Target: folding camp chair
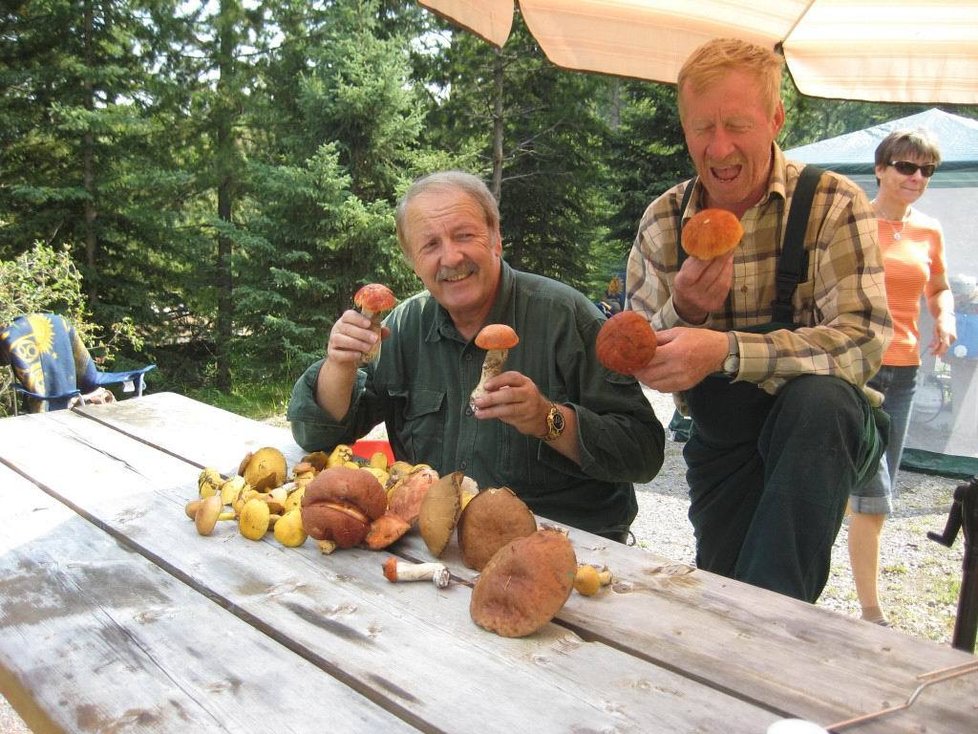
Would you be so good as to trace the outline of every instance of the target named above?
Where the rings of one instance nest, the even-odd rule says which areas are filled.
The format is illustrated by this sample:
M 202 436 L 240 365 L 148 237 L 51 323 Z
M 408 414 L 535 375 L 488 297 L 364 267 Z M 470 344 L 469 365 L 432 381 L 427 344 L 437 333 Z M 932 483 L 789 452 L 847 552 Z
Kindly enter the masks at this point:
M 50 313 L 36 313 L 16 317 L 13 322 L 0 330 L 0 361 L 10 364 L 14 377 L 14 414 L 17 414 L 18 395 L 24 399 L 30 412 L 66 409 L 74 398 L 83 403 L 86 395 L 108 385 L 123 385 L 123 392 L 135 391 L 137 397 L 143 393 L 145 373 L 155 368 L 152 364 L 132 371 L 107 372 L 99 371 L 72 324 L 59 315 Z

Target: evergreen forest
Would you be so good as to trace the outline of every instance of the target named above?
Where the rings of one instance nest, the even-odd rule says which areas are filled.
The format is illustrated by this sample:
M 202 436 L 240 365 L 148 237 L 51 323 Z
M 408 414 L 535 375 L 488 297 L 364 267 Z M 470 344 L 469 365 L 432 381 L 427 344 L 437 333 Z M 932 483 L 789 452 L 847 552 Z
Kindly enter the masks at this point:
M 438 168 L 462 168 L 484 177 L 500 201 L 506 260 L 516 268 L 553 276 L 597 299 L 624 262 L 642 211 L 655 196 L 692 173 L 675 109 L 674 86 L 557 69 L 545 59 L 517 16 L 513 35 L 502 50 L 404 0 L 6 0 L 0 13 L 0 321 L 30 310 L 65 311 L 81 324 L 87 339 L 119 366 L 156 362 L 149 389 L 232 391 L 236 383 L 290 382 L 323 351 L 330 327 L 362 283 L 387 283 L 402 298 L 421 286 L 402 259 L 394 236 L 393 207 L 412 179 Z M 801 97 L 786 76 L 784 93 L 789 117 L 780 142 L 785 149 L 923 110 L 934 105 L 875 104 Z M 978 118 L 972 111 L 950 107 L 947 111 Z

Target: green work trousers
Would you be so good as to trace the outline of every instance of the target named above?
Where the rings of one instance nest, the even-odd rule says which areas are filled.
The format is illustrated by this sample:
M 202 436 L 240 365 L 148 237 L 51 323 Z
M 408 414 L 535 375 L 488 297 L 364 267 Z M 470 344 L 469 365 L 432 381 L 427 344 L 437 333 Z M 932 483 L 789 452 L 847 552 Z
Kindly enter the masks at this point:
M 691 435 L 684 447 L 691 504 L 688 512 L 697 540 L 697 563 L 700 568 L 810 602 L 816 601 L 828 578 L 833 543 L 840 528 L 848 497 L 859 479 L 860 470 L 881 448 L 866 437 L 867 425 L 873 427 L 872 410 L 862 391 L 835 377 L 808 375 L 792 379 L 773 397 L 751 383 L 739 383 L 720 376 L 710 376 L 686 394 L 693 420 Z

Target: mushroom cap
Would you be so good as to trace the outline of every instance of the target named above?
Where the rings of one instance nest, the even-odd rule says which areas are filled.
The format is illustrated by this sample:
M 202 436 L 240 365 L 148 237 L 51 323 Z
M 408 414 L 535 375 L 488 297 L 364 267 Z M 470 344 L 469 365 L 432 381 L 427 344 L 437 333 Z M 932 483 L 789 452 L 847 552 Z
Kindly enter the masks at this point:
M 387 502 L 386 494 L 377 479 L 371 473 L 347 467 L 338 466 L 324 469 L 305 487 L 301 502 L 302 524 L 306 532 L 316 540 L 333 540 L 339 548 L 349 548 L 362 542 L 366 537 L 372 522 L 384 514 Z
M 700 211 L 688 220 L 682 230 L 681 241 L 683 249 L 690 255 L 705 260 L 711 259 L 727 253 L 738 245 L 743 235 L 743 228 L 737 216 L 728 210 L 713 208 L 708 208 Z
M 530 535 L 537 530 L 536 518 L 528 506 L 508 487 L 486 489 L 477 493 L 466 505 L 459 519 L 457 532 L 463 563 L 471 569 L 481 571 L 497 551 L 512 540 Z
M 220 515 L 223 505 L 220 494 L 215 494 L 207 497 L 200 501 L 195 512 L 195 525 L 197 530 L 200 535 L 210 535 L 214 528 Z
M 253 489 L 264 492 L 284 484 L 287 476 L 287 462 L 285 457 L 279 449 L 272 447 L 263 447 L 254 452 L 249 452 L 240 463 L 238 472 Z
M 655 332 L 644 316 L 634 311 L 622 311 L 608 319 L 599 330 L 596 340 L 596 355 L 601 364 L 610 370 L 624 374 L 633 374 L 648 364 L 654 355 L 657 345 Z
M 461 485 L 464 474 L 460 471 L 456 471 L 442 477 L 429 487 L 421 503 L 418 521 L 419 531 L 430 552 L 437 558 L 443 553 L 454 531 L 461 511 L 462 497 Z
M 428 465 L 421 464 L 413 467 L 392 485 L 388 493 L 388 507 L 390 512 L 399 516 L 412 526 L 418 522 L 420 509 L 425 496 L 433 484 L 439 480 L 439 473 Z
M 556 528 L 544 528 L 528 536 L 511 541 L 496 553 L 479 576 L 473 589 L 470 604 L 470 615 L 477 625 L 505 637 L 522 637 L 531 634 L 549 622 L 563 606 L 573 589 L 577 568 L 576 556 L 571 543 L 564 532 Z
M 475 338 L 475 344 L 480 348 L 487 350 L 506 349 L 510 349 L 516 346 L 519 342 L 519 338 L 516 332 L 510 326 L 503 324 L 489 324 L 482 328 Z
M 400 517 L 389 512 L 372 522 L 364 541 L 367 547 L 373 550 L 381 550 L 391 545 L 407 533 L 412 526 Z
M 372 313 L 378 313 L 390 310 L 396 305 L 397 301 L 392 291 L 385 285 L 376 283 L 372 283 L 363 286 L 358 290 L 354 296 L 354 304 L 358 309 L 370 311 Z

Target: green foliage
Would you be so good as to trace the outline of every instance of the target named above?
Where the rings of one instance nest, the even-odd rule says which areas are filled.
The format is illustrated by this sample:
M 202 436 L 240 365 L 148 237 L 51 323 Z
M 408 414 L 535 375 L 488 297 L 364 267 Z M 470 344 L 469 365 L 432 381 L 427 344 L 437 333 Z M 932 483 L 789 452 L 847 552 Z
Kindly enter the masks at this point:
M 200 401 L 249 418 L 262 421 L 274 418 L 280 418 L 285 414 L 293 382 L 284 380 L 256 380 L 240 379 L 231 391 L 223 392 L 211 387 L 191 388 L 184 391 L 187 396 Z
M 553 276 L 597 298 L 624 263 L 642 213 L 651 200 L 692 173 L 679 124 L 673 87 L 559 70 L 544 58 L 519 17 L 506 47 L 498 50 L 413 4 L 379 0 L 184 3 L 179 0 L 21 0 L 0 15 L 0 253 L 6 279 L 0 303 L 8 312 L 46 308 L 70 313 L 88 335 L 114 334 L 113 324 L 136 324 L 159 368 L 152 380 L 168 389 L 257 384 L 291 381 L 321 351 L 333 322 L 363 282 L 386 282 L 402 299 L 420 287 L 394 240 L 393 207 L 411 180 L 434 169 L 461 168 L 481 175 L 499 190 L 506 257 L 514 266 Z M 781 142 L 788 148 L 922 108 L 800 98 L 789 79 L 784 83 L 788 116 Z M 120 352 L 139 349 L 123 340 Z

